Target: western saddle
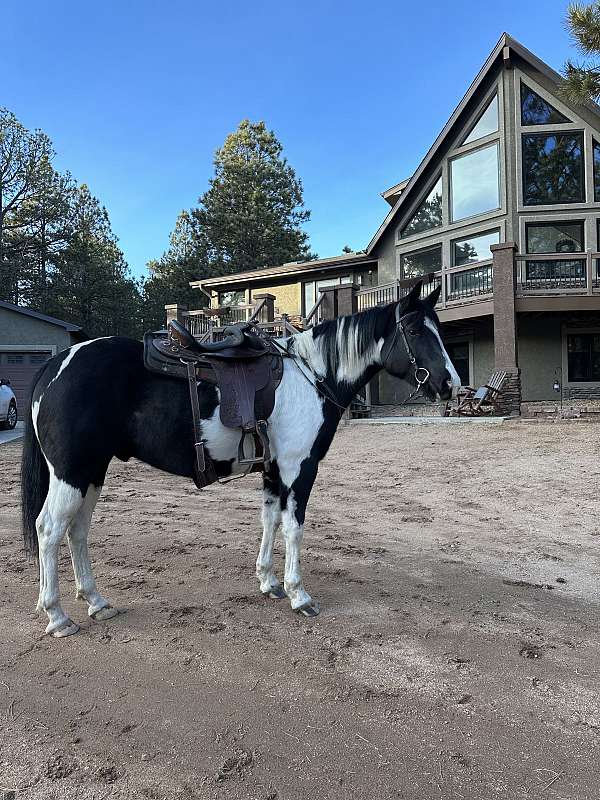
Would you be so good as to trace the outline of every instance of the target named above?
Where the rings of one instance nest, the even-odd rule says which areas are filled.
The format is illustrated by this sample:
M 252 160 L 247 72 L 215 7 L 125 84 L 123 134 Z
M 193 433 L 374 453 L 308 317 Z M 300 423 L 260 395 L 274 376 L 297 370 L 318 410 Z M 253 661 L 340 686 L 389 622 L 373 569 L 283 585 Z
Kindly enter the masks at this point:
M 250 323 L 237 324 L 225 328 L 223 340 L 210 343 L 200 343 L 181 323 L 172 320 L 165 331 L 146 333 L 144 337 L 144 365 L 151 372 L 188 381 L 193 427 L 195 455 L 194 480 L 199 489 L 217 480 L 215 467 L 204 447 L 198 397 L 198 381 L 205 381 L 218 387 L 220 394 L 220 420 L 224 426 L 241 430 L 237 460 L 246 467 L 245 475 L 250 472 L 269 469 L 271 458 L 267 421 L 274 407 L 275 392 L 283 376 L 282 350 Z M 244 451 L 247 437 L 254 441 L 254 456 L 247 456 Z

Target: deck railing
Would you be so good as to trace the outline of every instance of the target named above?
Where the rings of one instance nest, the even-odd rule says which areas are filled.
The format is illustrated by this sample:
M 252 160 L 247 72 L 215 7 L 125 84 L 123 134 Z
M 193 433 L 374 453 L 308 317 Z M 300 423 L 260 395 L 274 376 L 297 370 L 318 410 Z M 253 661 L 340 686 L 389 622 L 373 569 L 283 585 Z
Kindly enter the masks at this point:
M 547 294 L 551 295 L 564 294 L 593 294 L 600 291 L 600 253 L 590 251 L 579 253 L 521 254 L 515 255 L 516 265 L 516 281 L 517 293 L 522 295 L 533 294 Z
M 438 303 L 438 308 L 444 308 L 457 304 L 485 298 L 493 293 L 493 269 L 491 261 L 476 264 L 451 268 L 408 279 L 398 280 L 382 285 L 361 290 L 357 293 L 358 309 L 362 310 L 396 301 L 407 295 L 416 282 L 421 280 L 423 284 L 422 295 L 428 294 L 441 284 L 442 290 Z

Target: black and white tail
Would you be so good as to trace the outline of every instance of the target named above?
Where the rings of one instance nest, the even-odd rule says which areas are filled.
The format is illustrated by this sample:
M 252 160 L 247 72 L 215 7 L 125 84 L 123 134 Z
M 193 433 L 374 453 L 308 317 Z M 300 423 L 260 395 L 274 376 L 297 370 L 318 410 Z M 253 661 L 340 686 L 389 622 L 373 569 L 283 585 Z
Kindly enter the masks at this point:
M 38 542 L 36 526 L 36 520 L 40 513 L 48 493 L 49 483 L 49 471 L 40 446 L 32 420 L 32 403 L 29 401 L 26 418 L 21 470 L 21 497 L 22 525 L 25 551 L 28 556 L 38 558 Z

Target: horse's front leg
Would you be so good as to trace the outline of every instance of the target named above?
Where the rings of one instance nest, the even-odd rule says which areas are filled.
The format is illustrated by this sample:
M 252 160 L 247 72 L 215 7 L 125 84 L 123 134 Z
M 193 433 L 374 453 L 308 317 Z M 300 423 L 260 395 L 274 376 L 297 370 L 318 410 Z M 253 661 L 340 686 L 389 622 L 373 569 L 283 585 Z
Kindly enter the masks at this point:
M 273 599 L 279 599 L 285 597 L 285 593 L 273 570 L 273 550 L 275 535 L 280 524 L 281 520 L 280 487 L 279 473 L 276 462 L 273 462 L 268 472 L 263 475 L 263 501 L 262 514 L 263 534 L 256 564 L 256 574 L 259 581 L 261 593 Z
M 285 593 L 289 596 L 292 609 L 308 617 L 313 617 L 319 613 L 319 609 L 305 589 L 303 583 L 300 562 L 300 551 L 302 544 L 306 506 L 317 472 L 317 465 L 312 465 L 307 461 L 302 464 L 301 477 L 294 481 L 289 491 L 283 484 L 281 488 L 282 525 L 286 548 L 284 582 Z

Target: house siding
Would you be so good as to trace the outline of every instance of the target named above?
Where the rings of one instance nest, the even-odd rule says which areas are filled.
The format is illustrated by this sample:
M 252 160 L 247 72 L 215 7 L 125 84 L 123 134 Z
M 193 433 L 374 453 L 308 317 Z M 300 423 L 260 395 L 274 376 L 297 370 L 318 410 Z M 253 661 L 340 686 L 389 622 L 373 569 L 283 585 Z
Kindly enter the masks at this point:
M 47 345 L 54 347 L 59 351 L 68 347 L 72 344 L 72 335 L 62 327 L 6 309 L 0 308 L 0 351 L 3 345 L 12 346 L 22 345 L 26 346 Z

